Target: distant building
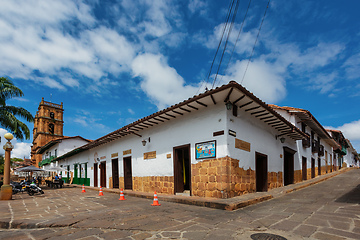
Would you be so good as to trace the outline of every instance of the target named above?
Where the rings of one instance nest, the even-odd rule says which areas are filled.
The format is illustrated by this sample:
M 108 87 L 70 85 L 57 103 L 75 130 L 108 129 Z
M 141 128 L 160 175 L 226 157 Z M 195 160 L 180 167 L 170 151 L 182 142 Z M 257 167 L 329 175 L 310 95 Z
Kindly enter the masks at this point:
M 34 126 L 33 133 L 33 144 L 31 148 L 31 157 L 32 165 L 37 166 L 42 159 L 42 154 L 37 153 L 39 149 L 45 145 L 52 140 L 59 139 L 63 138 L 63 103 L 59 104 L 44 101 L 43 97 L 39 105 L 38 110 L 35 116 Z

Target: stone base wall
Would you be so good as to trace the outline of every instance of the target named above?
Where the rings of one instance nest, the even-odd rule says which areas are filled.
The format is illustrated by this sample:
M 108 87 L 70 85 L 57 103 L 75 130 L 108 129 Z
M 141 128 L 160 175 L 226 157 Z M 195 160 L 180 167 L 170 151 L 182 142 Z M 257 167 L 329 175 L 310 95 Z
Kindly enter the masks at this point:
M 295 170 L 294 173 L 294 183 L 297 183 L 302 181 L 302 170 Z
M 174 194 L 174 180 L 173 176 L 148 176 L 146 177 L 133 177 L 132 180 L 133 187 L 133 191 L 146 192 L 152 192 L 156 191 L 157 193 L 168 194 Z M 119 177 L 119 188 L 124 188 L 124 177 Z
M 250 168 L 246 169 L 239 167 L 239 160 L 233 159 L 229 157 L 223 157 L 225 158 L 211 159 L 202 161 L 191 165 L 191 184 L 192 196 L 222 198 L 229 198 L 249 193 L 256 192 L 256 171 Z M 174 176 L 148 176 L 146 177 L 133 177 L 133 191 L 146 192 L 152 192 L 156 191 L 163 194 L 174 194 Z M 268 172 L 267 176 L 268 180 L 268 190 L 284 186 L 283 185 L 283 172 Z M 302 170 L 294 170 L 294 183 L 302 182 Z M 124 177 L 119 177 L 119 188 L 124 188 Z M 322 166 L 322 174 L 326 174 L 326 168 L 330 172 L 331 166 Z M 311 179 L 311 168 L 307 168 L 307 179 Z M 315 171 L 315 176 L 318 176 L 318 169 L 316 166 Z M 110 178 L 110 189 L 112 186 L 112 178 Z
M 256 191 L 256 181 L 255 170 L 250 169 L 244 169 L 239 167 L 239 160 L 233 159 L 229 157 L 225 157 L 223 158 L 207 160 L 192 165 L 192 195 L 197 196 L 204 197 L 225 198 L 229 198 Z M 283 177 L 282 172 L 268 172 L 268 189 L 271 189 L 279 187 L 283 185 Z

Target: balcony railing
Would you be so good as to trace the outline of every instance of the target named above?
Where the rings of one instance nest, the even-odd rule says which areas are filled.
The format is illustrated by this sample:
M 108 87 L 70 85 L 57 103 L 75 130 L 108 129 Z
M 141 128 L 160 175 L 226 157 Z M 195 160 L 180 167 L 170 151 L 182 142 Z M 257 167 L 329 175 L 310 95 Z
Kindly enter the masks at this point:
M 55 157 L 56 156 L 52 156 L 50 157 L 45 159 L 40 162 L 39 161 L 39 166 L 41 166 L 46 165 L 51 163 L 51 162 Z
M 325 146 L 321 145 L 320 144 L 319 149 L 318 155 L 320 156 L 324 156 L 325 155 L 324 151 L 324 147 Z
M 317 140 L 313 140 L 312 143 L 312 153 L 316 153 L 319 152 L 319 142 Z
M 302 144 L 304 148 L 309 148 L 311 146 L 310 141 L 309 135 L 307 134 L 305 134 L 309 137 L 306 139 L 302 139 Z

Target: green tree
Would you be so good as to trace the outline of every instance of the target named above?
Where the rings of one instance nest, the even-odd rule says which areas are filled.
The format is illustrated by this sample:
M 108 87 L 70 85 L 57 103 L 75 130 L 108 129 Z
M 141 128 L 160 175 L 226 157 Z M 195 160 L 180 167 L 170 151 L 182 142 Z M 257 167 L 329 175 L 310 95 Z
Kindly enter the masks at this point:
M 33 122 L 34 118 L 31 113 L 22 107 L 18 107 L 6 105 L 6 101 L 14 97 L 21 97 L 24 95 L 22 91 L 12 83 L 12 81 L 4 77 L 0 77 L 0 125 L 13 134 L 17 139 L 22 140 L 26 139 L 30 139 L 30 133 L 29 129 L 26 124 L 16 118 L 20 117 L 24 119 L 29 122 Z

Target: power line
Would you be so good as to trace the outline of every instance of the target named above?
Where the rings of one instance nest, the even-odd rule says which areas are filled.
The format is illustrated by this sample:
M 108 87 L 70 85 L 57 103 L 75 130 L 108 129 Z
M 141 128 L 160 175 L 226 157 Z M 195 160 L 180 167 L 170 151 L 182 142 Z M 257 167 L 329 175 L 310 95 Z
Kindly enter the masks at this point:
M 241 85 L 244 79 L 248 68 L 254 52 L 256 44 L 258 40 L 258 38 L 260 34 L 261 29 L 266 15 L 268 8 L 269 8 L 270 0 L 268 0 L 268 3 L 264 13 L 264 15 L 262 19 L 262 21 L 260 25 L 256 39 L 250 56 L 244 73 L 243 77 L 241 81 Z
M 240 37 L 240 35 L 242 32 L 243 27 L 249 10 L 251 3 L 252 0 L 250 0 L 248 4 L 247 9 L 245 14 L 240 28 L 238 33 L 237 38 L 234 45 L 230 56 L 224 71 L 224 75 L 225 74 L 227 70 L 231 60 L 237 44 Z M 222 78 L 221 79 L 222 81 Z
M 202 83 L 198 90 L 196 94 L 198 93 L 203 85 L 204 82 L 206 87 L 206 83 L 207 85 L 211 74 L 214 63 L 223 40 L 225 32 L 227 28 L 233 7 L 235 0 L 231 0 L 230 4 L 229 5 L 227 14 L 225 20 L 225 22 L 222 33 L 218 46 L 210 67 L 209 71 L 207 75 L 202 82 Z
M 226 50 L 230 35 L 232 31 L 236 17 L 239 5 L 240 0 L 237 0 L 231 23 L 229 28 L 225 44 L 223 50 L 218 67 L 214 80 L 212 85 L 212 89 L 214 87 L 218 74 L 221 66 L 224 55 Z

